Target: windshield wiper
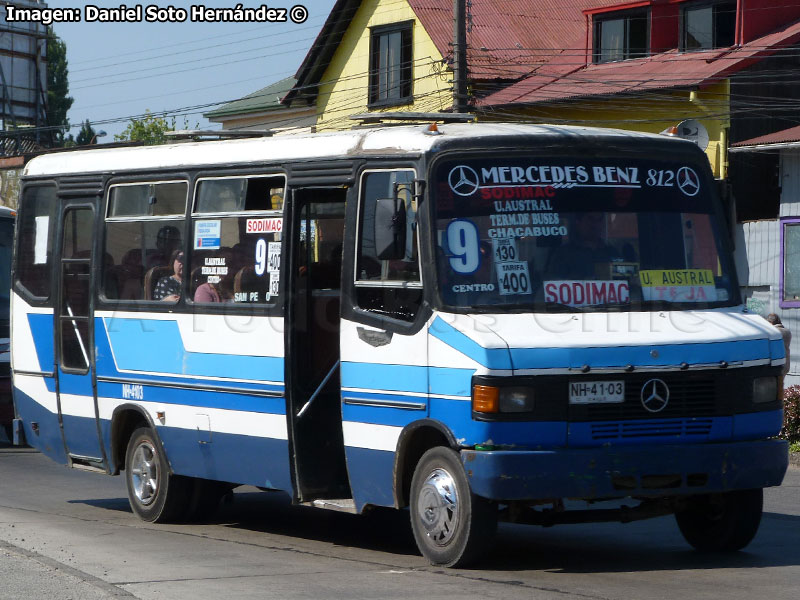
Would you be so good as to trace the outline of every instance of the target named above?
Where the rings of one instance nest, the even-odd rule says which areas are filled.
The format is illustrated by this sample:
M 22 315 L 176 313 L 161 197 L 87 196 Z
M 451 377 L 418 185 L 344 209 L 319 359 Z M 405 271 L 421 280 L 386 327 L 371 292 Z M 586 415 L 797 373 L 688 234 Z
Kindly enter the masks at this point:
M 632 310 L 633 306 L 630 302 L 608 302 L 600 304 L 594 305 L 587 308 L 598 309 L 613 309 Z
M 587 309 L 590 309 L 594 307 L 577 307 L 566 304 L 555 302 L 547 302 L 545 305 L 545 312 L 550 312 L 550 308 L 555 308 L 559 310 L 552 312 L 573 312 L 580 313 L 587 312 Z

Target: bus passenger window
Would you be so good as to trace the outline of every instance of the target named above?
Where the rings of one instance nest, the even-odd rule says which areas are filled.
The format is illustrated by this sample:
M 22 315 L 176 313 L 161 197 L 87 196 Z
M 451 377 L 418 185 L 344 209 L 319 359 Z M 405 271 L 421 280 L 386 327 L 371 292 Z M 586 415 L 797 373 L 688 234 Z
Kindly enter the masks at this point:
M 24 191 L 18 220 L 19 240 L 17 271 L 17 281 L 33 296 L 43 298 L 49 297 L 51 290 L 51 271 L 54 242 L 56 197 L 55 186 L 38 187 L 27 187 Z
M 283 219 L 282 211 L 285 176 L 260 175 L 247 177 L 239 176 L 200 179 L 197 184 L 191 224 L 191 255 L 189 263 L 189 300 L 199 304 L 228 303 L 264 304 L 274 303 L 279 293 Z
M 174 274 L 171 258 L 177 250 L 182 249 L 185 238 L 184 218 L 188 187 L 187 182 L 160 182 L 156 183 L 123 184 L 110 187 L 105 232 L 105 258 L 103 270 L 103 292 L 106 298 L 112 300 L 155 300 L 154 292 L 160 278 Z
M 412 191 L 415 173 L 411 170 L 365 172 L 362 176 L 360 192 L 359 219 L 359 235 L 357 248 L 355 282 L 357 304 L 362 309 L 399 320 L 413 321 L 422 300 L 422 287 L 418 251 L 416 224 L 416 203 Z M 381 260 L 377 258 L 374 237 L 375 210 L 378 198 L 393 198 L 397 194 L 406 204 L 407 228 L 405 257 L 395 260 Z

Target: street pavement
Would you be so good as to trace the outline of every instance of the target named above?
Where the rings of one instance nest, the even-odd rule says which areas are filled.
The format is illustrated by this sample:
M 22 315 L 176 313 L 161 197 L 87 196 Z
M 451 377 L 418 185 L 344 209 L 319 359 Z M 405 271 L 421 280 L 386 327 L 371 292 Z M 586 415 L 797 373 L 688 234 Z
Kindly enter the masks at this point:
M 754 542 L 743 552 L 725 556 L 700 555 L 687 547 L 670 516 L 631 524 L 589 524 L 548 528 L 502 525 L 496 543 L 486 560 L 474 570 L 432 568 L 417 554 L 404 512 L 380 511 L 365 517 L 290 506 L 286 495 L 259 492 L 250 487 L 237 490 L 233 504 L 224 505 L 218 517 L 206 524 L 156 525 L 141 522 L 130 513 L 122 478 L 66 469 L 28 448 L 0 447 L 0 600 L 45 598 L 54 600 L 123 598 L 193 600 L 228 598 L 401 599 L 486 600 L 496 598 L 550 600 L 716 599 L 741 600 L 764 596 L 774 600 L 796 600 L 800 575 L 800 468 L 791 468 L 782 487 L 767 490 L 763 524 Z

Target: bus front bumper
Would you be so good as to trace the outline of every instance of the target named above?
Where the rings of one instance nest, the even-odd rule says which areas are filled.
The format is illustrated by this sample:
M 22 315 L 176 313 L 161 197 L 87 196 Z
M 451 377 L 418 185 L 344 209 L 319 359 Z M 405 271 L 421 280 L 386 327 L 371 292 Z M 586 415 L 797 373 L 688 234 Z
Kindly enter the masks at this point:
M 538 500 L 563 498 L 596 499 L 632 496 L 641 497 L 656 497 L 721 492 L 740 489 L 753 489 L 780 485 L 788 466 L 788 442 L 781 440 L 761 440 L 744 442 L 563 449 L 532 451 L 491 451 L 461 450 L 461 457 L 473 492 L 480 496 L 496 500 Z

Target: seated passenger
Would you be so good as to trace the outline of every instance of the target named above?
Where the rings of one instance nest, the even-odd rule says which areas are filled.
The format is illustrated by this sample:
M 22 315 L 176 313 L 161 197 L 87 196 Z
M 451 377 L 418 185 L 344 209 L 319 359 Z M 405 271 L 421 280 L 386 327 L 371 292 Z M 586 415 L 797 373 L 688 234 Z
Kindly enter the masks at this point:
M 215 303 L 222 302 L 222 296 L 217 286 L 208 282 L 202 284 L 196 289 L 193 300 L 198 303 Z
M 183 255 L 183 250 L 175 250 L 172 255 L 170 262 L 174 271 L 173 275 L 160 278 L 156 285 L 153 294 L 153 299 L 173 302 L 177 302 L 180 298 L 182 293 Z

